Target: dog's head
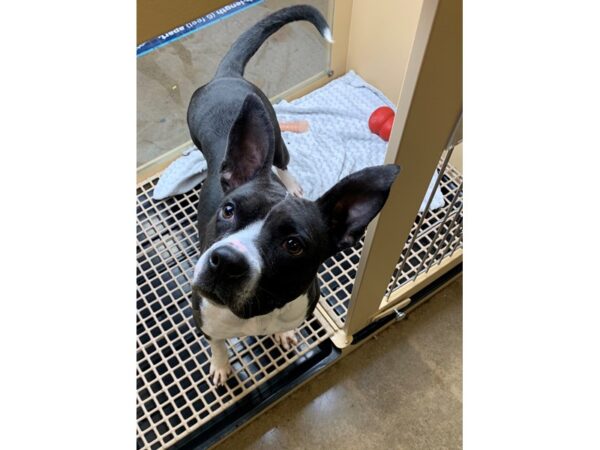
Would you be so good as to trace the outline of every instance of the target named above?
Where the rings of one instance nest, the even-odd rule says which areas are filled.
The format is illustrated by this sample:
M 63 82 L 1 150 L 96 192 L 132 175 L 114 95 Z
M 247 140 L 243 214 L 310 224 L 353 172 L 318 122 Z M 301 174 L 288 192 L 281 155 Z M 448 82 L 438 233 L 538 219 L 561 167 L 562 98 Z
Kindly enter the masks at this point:
M 212 302 L 226 306 L 239 317 L 246 318 L 264 314 L 281 307 L 306 292 L 314 278 L 320 265 L 329 257 L 343 249 L 355 245 L 364 233 L 366 227 L 382 208 L 388 196 L 392 184 L 400 170 L 396 164 L 370 167 L 345 177 L 315 202 L 290 196 L 271 172 L 275 141 L 273 126 L 257 104 L 247 100 L 231 130 L 226 154 L 221 173 L 221 181 L 225 195 L 216 213 L 207 226 L 203 241 L 205 249 L 195 267 L 192 285 L 195 291 Z

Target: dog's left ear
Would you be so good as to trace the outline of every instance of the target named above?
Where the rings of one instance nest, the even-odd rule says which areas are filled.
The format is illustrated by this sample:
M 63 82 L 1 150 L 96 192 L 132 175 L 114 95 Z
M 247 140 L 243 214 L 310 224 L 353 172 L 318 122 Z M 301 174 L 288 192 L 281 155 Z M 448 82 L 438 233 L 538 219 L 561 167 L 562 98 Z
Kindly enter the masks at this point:
M 256 177 L 259 173 L 270 171 L 274 154 L 275 142 L 275 130 L 261 99 L 256 94 L 249 94 L 244 101 L 239 113 L 232 126 L 228 138 L 226 154 L 221 169 L 221 186 L 226 193 Z
M 329 228 L 332 250 L 336 252 L 348 247 L 355 245 L 364 233 L 367 226 L 383 207 L 388 196 L 393 183 L 401 168 L 393 164 L 369 167 L 343 178 L 320 198 L 316 202 Z

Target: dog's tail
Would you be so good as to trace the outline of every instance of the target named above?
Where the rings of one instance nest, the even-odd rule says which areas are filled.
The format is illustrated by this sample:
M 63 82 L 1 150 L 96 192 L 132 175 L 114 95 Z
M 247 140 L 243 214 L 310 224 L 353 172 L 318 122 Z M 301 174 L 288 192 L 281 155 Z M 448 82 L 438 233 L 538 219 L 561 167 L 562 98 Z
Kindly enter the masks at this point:
M 281 9 L 261 20 L 241 35 L 233 44 L 218 67 L 215 78 L 222 77 L 243 76 L 244 70 L 247 63 L 267 38 L 273 34 L 286 24 L 291 22 L 303 20 L 311 22 L 328 42 L 333 43 L 331 31 L 325 19 L 317 9 L 311 6 L 305 5 L 298 5 Z

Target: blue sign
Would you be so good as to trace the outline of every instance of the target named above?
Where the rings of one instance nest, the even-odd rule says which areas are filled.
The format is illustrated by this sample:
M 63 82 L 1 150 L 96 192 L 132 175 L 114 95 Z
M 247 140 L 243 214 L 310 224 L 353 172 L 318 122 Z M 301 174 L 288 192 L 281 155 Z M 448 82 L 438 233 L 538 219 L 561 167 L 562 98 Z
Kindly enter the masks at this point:
M 191 22 L 187 23 L 157 37 L 143 43 L 137 47 L 137 57 L 142 56 L 152 51 L 184 37 L 199 30 L 244 10 L 252 6 L 262 3 L 265 0 L 240 0 L 234 2 Z

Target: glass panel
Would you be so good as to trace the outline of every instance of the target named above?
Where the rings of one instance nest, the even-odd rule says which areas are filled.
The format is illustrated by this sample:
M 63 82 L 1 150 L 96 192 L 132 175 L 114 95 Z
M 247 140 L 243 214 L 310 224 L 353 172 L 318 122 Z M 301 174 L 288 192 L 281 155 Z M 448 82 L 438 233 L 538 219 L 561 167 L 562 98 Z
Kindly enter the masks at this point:
M 179 146 L 186 144 L 190 139 L 186 122 L 187 105 L 193 92 L 212 78 L 219 62 L 235 39 L 244 31 L 271 12 L 295 4 L 310 4 L 320 10 L 331 25 L 329 0 L 265 0 L 242 11 L 226 17 L 182 38 L 137 58 L 137 164 L 140 166 Z M 310 23 L 298 22 L 287 25 L 266 41 L 246 67 L 245 78 L 257 85 L 271 98 L 312 77 L 328 70 L 330 47 Z

